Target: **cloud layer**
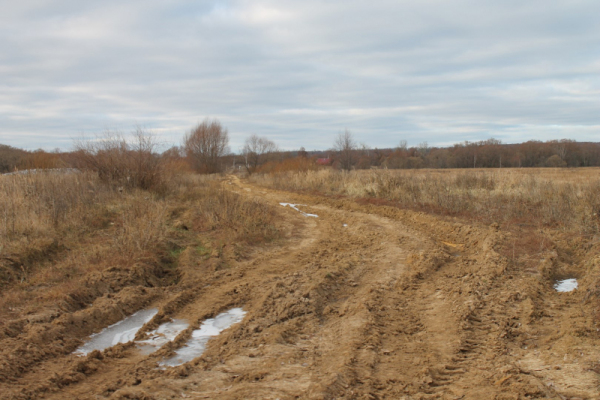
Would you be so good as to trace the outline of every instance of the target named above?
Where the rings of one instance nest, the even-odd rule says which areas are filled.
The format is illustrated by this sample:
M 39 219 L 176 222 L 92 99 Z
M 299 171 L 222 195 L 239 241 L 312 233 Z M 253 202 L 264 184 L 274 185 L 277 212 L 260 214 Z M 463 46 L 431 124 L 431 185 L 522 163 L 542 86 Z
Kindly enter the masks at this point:
M 188 1 L 176 0 L 112 1 L 36 0 L 4 4 L 0 19 L 0 143 L 29 148 L 68 148 L 75 137 L 108 129 L 130 130 L 138 124 L 156 132 L 167 142 L 178 143 L 186 130 L 206 117 L 217 117 L 229 128 L 233 151 L 238 149 L 249 134 L 266 135 L 284 148 L 329 148 L 338 132 L 348 127 L 359 140 L 375 147 L 392 147 L 404 138 L 412 145 L 427 140 L 432 146 L 495 137 L 507 142 L 568 138 L 597 141 L 600 128 L 600 24 L 600 3 L 592 0 L 548 1 L 373 1 Z

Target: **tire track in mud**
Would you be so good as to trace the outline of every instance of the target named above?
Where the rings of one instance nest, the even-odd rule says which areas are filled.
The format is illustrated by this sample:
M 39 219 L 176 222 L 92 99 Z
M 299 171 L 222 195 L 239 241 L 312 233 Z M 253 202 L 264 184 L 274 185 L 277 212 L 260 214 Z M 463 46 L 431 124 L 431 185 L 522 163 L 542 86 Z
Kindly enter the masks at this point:
M 294 381 L 311 382 L 303 389 L 310 397 L 323 398 L 339 395 L 354 397 L 363 394 L 370 396 L 382 391 L 383 385 L 380 375 L 386 375 L 386 367 L 393 374 L 397 368 L 395 363 L 383 363 L 381 359 L 393 353 L 426 354 L 442 341 L 420 336 L 431 327 L 423 318 L 429 311 L 420 300 L 424 295 L 419 292 L 420 282 L 448 258 L 433 241 L 414 230 L 384 218 L 354 212 L 350 219 L 347 211 L 334 211 L 322 206 L 316 207 L 321 215 L 319 222 L 306 222 L 313 238 L 307 242 L 307 251 L 301 248 L 293 254 L 285 250 L 269 254 L 237 269 L 240 279 L 261 265 L 260 275 L 273 273 L 275 282 L 257 285 L 256 276 L 246 280 L 253 283 L 252 292 L 262 285 L 267 294 L 258 307 L 249 304 L 250 317 L 238 336 L 244 337 L 244 329 L 249 331 L 247 348 L 256 345 L 255 336 L 277 336 L 276 342 L 295 343 L 300 331 L 307 337 L 302 341 L 311 356 L 310 373 L 294 374 Z M 283 381 L 279 376 L 275 385 L 263 376 L 241 370 L 234 379 L 238 387 L 230 392 L 233 397 L 244 395 L 256 396 L 260 380 L 268 384 L 265 393 L 274 393 Z M 236 303 L 230 300 L 245 290 L 242 278 L 231 289 L 223 290 L 218 280 L 205 296 L 201 296 L 187 307 L 195 308 L 200 303 L 213 304 L 213 309 L 222 309 L 223 305 L 214 308 L 214 304 Z M 425 385 L 442 382 L 424 380 L 415 387 L 415 379 L 421 379 L 422 370 L 404 371 L 404 380 L 388 380 L 386 388 L 398 393 L 410 383 L 415 391 L 428 391 Z M 119 376 L 128 376 L 127 370 L 135 368 L 130 355 L 122 362 L 112 360 L 110 369 L 117 371 Z M 106 378 L 97 373 L 80 388 L 69 392 L 78 396 L 87 392 L 87 386 L 101 387 Z M 132 377 L 102 390 L 103 394 L 118 393 L 119 387 L 141 379 Z M 392 343 L 385 337 L 398 334 L 405 335 L 404 344 L 390 351 Z M 403 357 L 400 365 L 429 364 L 430 360 L 421 361 Z M 212 358 L 207 352 L 205 368 L 214 368 L 218 365 L 211 362 Z M 419 272 L 406 274 L 406 259 Z M 281 278 L 281 268 L 287 261 L 288 276 Z M 351 222 L 349 229 L 342 230 L 342 221 Z M 438 330 L 446 333 L 452 324 L 447 324 Z M 303 393 L 301 386 L 296 385 L 297 396 Z M 264 343 L 273 347 L 273 341 L 265 338 Z M 285 359 L 285 352 L 279 352 L 278 359 Z M 249 381 L 253 384 L 251 390 L 244 387 Z M 408 290 L 399 290 L 398 286 L 406 286 Z M 299 324 L 303 324 L 305 329 L 299 330 Z M 217 301 L 217 292 L 223 298 Z M 293 394 L 283 391 L 282 396 Z M 433 307 L 433 315 L 439 307 Z M 252 189 L 241 192 L 248 194 Z
M 349 352 L 337 354 L 338 361 L 333 369 L 339 371 L 328 377 L 326 371 L 321 374 L 322 382 L 314 385 L 309 392 L 318 397 L 357 396 L 361 394 L 377 397 L 386 390 L 398 394 L 407 384 L 394 378 L 383 379 L 379 376 L 385 375 L 383 363 L 391 367 L 392 375 L 397 376 L 398 365 L 407 365 L 414 361 L 405 359 L 398 363 L 390 362 L 384 363 L 382 359 L 399 352 L 405 353 L 403 348 L 396 343 L 396 349 L 390 349 L 386 342 L 399 342 L 395 340 L 387 340 L 386 337 L 397 337 L 399 333 L 406 333 L 411 337 L 427 329 L 418 312 L 411 312 L 412 309 L 422 309 L 423 313 L 427 313 L 427 308 L 411 299 L 419 299 L 422 294 L 418 293 L 418 283 L 412 282 L 413 294 L 397 294 L 396 282 L 405 271 L 403 266 L 396 269 L 396 277 L 383 273 L 380 268 L 371 272 L 376 278 L 369 282 L 365 279 L 351 281 L 356 286 L 363 284 L 368 288 L 367 293 L 357 293 L 353 296 L 362 299 L 363 312 L 356 312 L 353 316 L 358 322 L 356 327 L 350 324 L 354 329 L 346 328 L 344 333 L 335 331 L 335 323 L 329 329 L 334 332 L 326 342 L 335 342 L 335 338 L 339 338 L 341 334 L 345 336 L 344 342 L 355 343 L 355 348 Z M 398 257 L 394 257 L 397 244 L 386 243 L 386 246 L 379 246 L 374 253 L 369 255 L 372 261 L 398 263 Z M 425 265 L 425 270 L 437 268 L 448 256 L 440 253 L 440 248 L 430 244 L 428 251 L 438 252 L 437 257 L 426 257 L 418 262 Z M 396 233 L 400 224 L 391 224 L 394 228 L 388 229 L 378 239 L 380 243 L 390 242 L 403 242 L 406 236 L 400 237 Z M 427 353 L 427 349 L 444 342 L 441 338 L 453 324 L 449 323 L 438 329 L 438 337 L 419 347 Z M 439 370 L 430 373 L 440 375 L 455 376 L 464 370 L 448 364 L 443 371 Z M 432 384 L 435 389 L 450 382 L 436 376 L 435 380 L 424 380 L 425 385 Z M 474 338 L 466 338 L 461 349 L 464 353 L 475 345 Z M 387 255 L 387 260 L 377 260 L 379 254 Z M 424 240 L 422 236 L 416 243 L 423 247 Z M 328 354 L 320 358 L 337 358 Z M 436 314 L 442 307 L 434 307 Z M 347 310 L 342 310 L 342 316 L 347 315 Z M 417 390 L 424 390 L 423 385 L 419 385 Z M 338 353 L 335 346 L 331 353 Z M 321 336 L 327 336 L 327 332 L 321 332 Z M 404 249 L 404 260 L 408 252 Z M 424 389 L 432 393 L 437 390 Z M 373 374 L 379 377 L 372 380 Z M 406 343 L 414 341 L 407 338 Z M 362 218 L 374 218 L 366 215 Z M 406 249 L 411 248 L 404 243 Z
M 546 295 L 535 297 L 534 290 L 543 290 L 528 282 L 518 270 L 508 270 L 507 262 L 494 251 L 503 234 L 494 230 L 444 221 L 432 216 L 384 207 L 362 206 L 347 200 L 335 200 L 258 188 L 233 177 L 223 187 L 277 206 L 281 201 L 308 204 L 301 210 L 320 215 L 311 219 L 287 207 L 281 213 L 295 228 L 295 236 L 282 247 L 267 246 L 248 259 L 194 281 L 200 287 L 176 287 L 164 292 L 152 305 L 162 310 L 146 331 L 168 318 L 186 318 L 192 325 L 175 341 L 151 356 L 142 356 L 129 344 L 82 359 L 70 355 L 40 364 L 13 387 L 12 394 L 3 398 L 146 399 L 188 398 L 251 399 L 427 399 L 481 399 L 562 398 L 536 370 L 536 362 L 526 348 L 545 327 L 535 316 L 544 314 Z M 156 362 L 182 344 L 203 320 L 235 306 L 245 308 L 247 318 L 213 338 L 201 358 L 176 368 L 156 369 Z M 35 386 L 36 375 L 47 380 Z M 56 377 L 47 371 L 61 371 Z

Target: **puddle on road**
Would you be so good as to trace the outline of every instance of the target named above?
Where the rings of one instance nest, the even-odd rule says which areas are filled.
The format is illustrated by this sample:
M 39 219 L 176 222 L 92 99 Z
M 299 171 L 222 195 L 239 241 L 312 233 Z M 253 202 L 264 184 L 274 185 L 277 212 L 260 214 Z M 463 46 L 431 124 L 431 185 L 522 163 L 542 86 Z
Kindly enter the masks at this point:
M 143 355 L 148 355 L 156 351 L 169 342 L 174 340 L 182 331 L 188 328 L 189 324 L 184 320 L 178 320 L 177 319 L 162 324 L 155 330 L 147 334 L 149 338 L 145 340 L 137 342 L 137 347 Z
M 295 210 L 299 212 L 303 215 L 307 217 L 313 217 L 318 218 L 318 215 L 314 214 L 310 214 L 302 211 L 297 207 L 300 206 L 307 206 L 302 204 L 281 203 L 280 204 L 280 205 L 285 207 L 288 206 Z
M 95 350 L 101 351 L 120 343 L 126 343 L 133 340 L 140 328 L 154 317 L 157 313 L 159 309 L 153 308 L 154 309 L 143 310 L 139 311 L 124 319 L 106 328 L 100 332 L 90 336 L 91 339 L 74 352 L 81 355 L 86 355 Z
M 200 329 L 193 331 L 192 336 L 183 347 L 177 350 L 173 356 L 160 362 L 159 365 L 163 367 L 172 367 L 181 365 L 198 357 L 203 353 L 210 338 L 218 335 L 224 330 L 237 323 L 241 322 L 247 313 L 241 308 L 234 308 L 213 318 L 205 320 L 200 327 Z
M 559 292 L 570 292 L 574 290 L 578 287 L 578 284 L 577 279 L 573 278 L 569 279 L 565 279 L 557 282 L 554 286 L 555 290 Z

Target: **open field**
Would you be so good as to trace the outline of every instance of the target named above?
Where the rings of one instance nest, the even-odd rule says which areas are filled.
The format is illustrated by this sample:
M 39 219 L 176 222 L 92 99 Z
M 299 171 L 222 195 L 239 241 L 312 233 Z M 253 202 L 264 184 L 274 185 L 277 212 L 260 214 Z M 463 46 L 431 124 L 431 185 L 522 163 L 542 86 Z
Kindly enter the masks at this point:
M 345 172 L 329 169 L 299 173 L 292 172 L 276 174 L 253 176 L 253 182 L 270 188 L 299 191 L 335 196 L 344 196 L 377 202 L 386 201 L 391 205 L 443 215 L 458 216 L 484 223 L 496 223 L 509 225 L 517 223 L 568 229 L 582 233 L 598 233 L 600 229 L 600 168 L 576 169 L 532 169 L 458 170 L 454 169 L 436 170 L 374 170 Z
M 2 277 L 0 341 L 0 399 L 160 399 L 183 398 L 252 399 L 453 399 L 598 398 L 600 365 L 599 305 L 600 253 L 598 218 L 599 169 L 561 170 L 427 171 L 368 171 L 345 173 L 326 171 L 202 179 L 191 177 L 174 180 L 167 194 L 110 188 L 83 174 L 43 179 L 36 177 L 0 177 L 2 210 Z M 72 354 L 90 335 L 136 311 L 157 308 L 159 312 L 137 333 L 137 339 L 171 318 L 190 322 L 174 341 L 148 356 L 130 342 L 82 357 Z M 237 306 L 247 312 L 244 319 L 211 340 L 201 358 L 174 368 L 159 369 L 156 364 L 179 349 L 204 321 Z M 558 293 L 552 288 L 557 279 L 576 278 L 580 286 L 572 293 Z M 296 210 L 279 203 L 303 204 Z

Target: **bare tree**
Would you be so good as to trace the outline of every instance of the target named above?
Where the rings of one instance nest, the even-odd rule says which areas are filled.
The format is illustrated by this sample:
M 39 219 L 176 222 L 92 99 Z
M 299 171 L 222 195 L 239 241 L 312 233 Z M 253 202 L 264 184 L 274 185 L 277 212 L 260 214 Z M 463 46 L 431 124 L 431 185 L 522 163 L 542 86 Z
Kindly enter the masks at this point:
M 184 147 L 186 155 L 191 162 L 194 169 L 202 173 L 216 173 L 222 171 L 221 159 L 228 151 L 229 138 L 227 129 L 223 127 L 218 120 L 212 120 L 206 119 L 192 129 L 184 138 Z
M 268 159 L 270 155 L 278 150 L 275 143 L 265 137 L 260 137 L 254 134 L 247 139 L 243 148 L 242 153 L 246 161 L 246 167 L 249 174 L 255 172 L 258 167 Z
M 408 149 L 408 144 L 406 140 L 400 140 L 398 145 L 395 150 L 401 152 L 399 151 L 406 152 Z
M 334 142 L 333 149 L 337 152 L 337 156 L 340 164 L 340 168 L 347 170 L 353 169 L 355 155 L 354 152 L 357 146 L 355 141 L 351 133 L 347 129 L 343 132 L 339 133 Z
M 555 140 L 550 141 L 547 143 L 550 143 L 552 147 L 555 152 L 561 159 L 561 160 L 566 161 L 568 156 L 569 150 L 571 146 L 575 141 L 567 139 L 563 139 L 559 141 Z
M 418 150 L 419 154 L 423 157 L 427 156 L 431 150 L 431 149 L 429 146 L 427 141 L 424 141 L 418 144 Z

